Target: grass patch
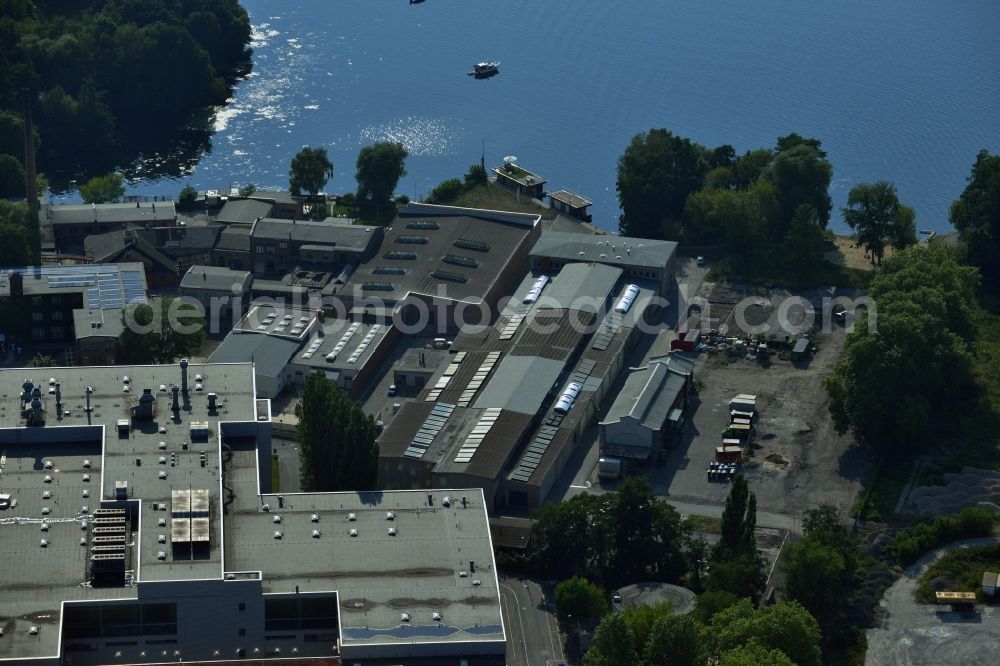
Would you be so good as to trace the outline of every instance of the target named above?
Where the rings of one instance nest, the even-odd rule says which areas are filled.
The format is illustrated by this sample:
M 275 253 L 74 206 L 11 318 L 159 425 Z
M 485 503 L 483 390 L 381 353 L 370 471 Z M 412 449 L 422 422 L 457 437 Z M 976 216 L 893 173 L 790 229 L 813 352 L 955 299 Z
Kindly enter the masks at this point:
M 271 475 L 272 493 L 277 493 L 281 492 L 280 471 L 280 464 L 277 456 L 272 456 Z
M 932 564 L 919 581 L 916 596 L 918 600 L 927 603 L 934 603 L 934 592 L 938 591 L 929 583 L 937 578 L 948 578 L 953 584 L 948 591 L 975 591 L 979 600 L 983 600 L 981 584 L 984 571 L 1000 571 L 1000 543 L 986 546 L 959 549 L 948 553 Z
M 684 524 L 691 532 L 698 533 L 721 534 L 722 521 L 721 517 L 691 515 L 684 520 Z
M 480 185 L 463 191 L 451 202 L 446 205 L 494 210 L 535 214 L 540 214 L 543 219 L 554 219 L 557 212 L 550 208 L 537 206 L 529 199 L 523 197 L 519 200 L 513 192 L 491 182 L 484 185 Z

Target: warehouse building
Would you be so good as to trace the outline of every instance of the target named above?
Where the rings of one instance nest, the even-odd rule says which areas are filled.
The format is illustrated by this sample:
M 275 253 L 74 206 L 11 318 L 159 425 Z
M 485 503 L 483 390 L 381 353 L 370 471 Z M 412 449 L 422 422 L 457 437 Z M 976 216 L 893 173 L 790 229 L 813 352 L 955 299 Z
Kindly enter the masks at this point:
M 537 506 L 544 501 L 624 364 L 624 353 L 642 332 L 636 324 L 647 315 L 656 286 L 648 281 L 638 288 L 634 303 L 624 312 L 615 311 L 628 287 L 621 269 L 599 264 L 567 264 L 536 293 L 532 291 L 541 277 L 534 274 L 524 279 L 494 326 L 465 329 L 455 340 L 447 363 L 430 379 L 416 401 L 405 403 L 380 437 L 380 480 L 405 488 L 433 487 L 441 483 L 483 488 L 492 509 Z M 572 383 L 579 387 L 570 408 L 561 409 L 557 401 Z
M 505 638 L 484 497 L 479 490 L 392 491 L 279 495 L 271 493 L 270 402 L 256 398 L 253 364 L 186 364 L 174 365 L 0 370 L 0 385 L 15 403 L 0 411 L 0 443 L 4 452 L 0 491 L 0 659 L 13 664 L 132 664 L 178 662 L 240 662 L 276 659 L 400 663 L 419 659 L 438 664 L 503 664 Z
M 687 421 L 688 401 L 693 392 L 693 358 L 675 351 L 667 356 L 652 359 L 647 366 L 632 371 L 600 425 L 601 456 L 628 460 L 633 465 L 654 465 L 658 463 L 663 450 L 678 440 Z
M 117 338 L 123 329 L 123 309 L 132 303 L 146 303 L 146 284 L 143 266 L 137 263 L 103 264 L 9 268 L 0 269 L 0 302 L 9 316 L 0 328 L 7 342 L 27 340 L 72 363 L 89 364 L 108 364 L 114 362 Z
M 399 209 L 397 217 L 386 230 L 381 246 L 372 259 L 360 266 L 339 292 L 351 316 L 364 316 L 372 320 L 386 320 L 396 313 L 408 325 L 439 326 L 457 331 L 456 318 L 466 323 L 488 323 L 490 318 L 481 305 L 494 310 L 501 299 L 515 288 L 526 270 L 528 253 L 541 231 L 540 215 L 491 211 L 424 204 L 410 204 Z
M 251 360 L 255 362 L 258 396 L 272 399 L 288 386 L 303 386 L 309 373 L 320 372 L 355 398 L 360 395 L 374 378 L 376 372 L 395 344 L 397 331 L 391 324 L 372 324 L 329 318 L 321 310 L 313 311 L 285 307 L 277 304 L 258 303 L 253 305 L 208 359 L 212 362 L 225 363 Z
M 569 262 L 597 262 L 621 268 L 629 280 L 650 280 L 658 284 L 657 296 L 665 297 L 676 280 L 677 242 L 602 235 L 594 235 L 548 230 L 543 232 L 531 252 L 531 268 L 535 271 L 555 271 Z

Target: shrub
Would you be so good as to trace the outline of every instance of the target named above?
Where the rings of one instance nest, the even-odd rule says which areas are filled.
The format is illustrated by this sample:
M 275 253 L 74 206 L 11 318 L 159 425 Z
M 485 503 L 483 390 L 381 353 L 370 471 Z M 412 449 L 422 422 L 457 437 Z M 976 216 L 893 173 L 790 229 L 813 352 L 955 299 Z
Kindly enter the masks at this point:
M 446 204 L 455 200 L 461 193 L 463 189 L 462 183 L 458 178 L 453 178 L 444 181 L 431 190 L 425 202 L 433 204 Z
M 922 554 L 936 547 L 959 539 L 986 536 L 990 535 L 998 519 L 997 513 L 981 507 L 966 507 L 955 517 L 944 515 L 936 517 L 932 523 L 922 522 L 898 532 L 889 548 L 891 553 L 902 566 L 913 564 Z

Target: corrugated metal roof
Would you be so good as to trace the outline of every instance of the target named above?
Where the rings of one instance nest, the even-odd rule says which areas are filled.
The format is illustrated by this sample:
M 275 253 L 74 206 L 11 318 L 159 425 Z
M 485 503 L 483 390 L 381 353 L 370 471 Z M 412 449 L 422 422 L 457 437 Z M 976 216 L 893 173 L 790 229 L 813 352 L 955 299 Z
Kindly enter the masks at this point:
M 489 382 L 481 392 L 474 406 L 478 408 L 496 407 L 533 415 L 537 413 L 545 397 L 552 388 L 563 369 L 563 361 L 530 356 L 506 356 L 500 363 Z
M 591 261 L 618 265 L 651 268 L 665 268 L 677 250 L 677 242 L 601 235 L 589 235 L 548 230 L 542 233 L 531 252 L 532 256 L 551 257 L 574 261 Z

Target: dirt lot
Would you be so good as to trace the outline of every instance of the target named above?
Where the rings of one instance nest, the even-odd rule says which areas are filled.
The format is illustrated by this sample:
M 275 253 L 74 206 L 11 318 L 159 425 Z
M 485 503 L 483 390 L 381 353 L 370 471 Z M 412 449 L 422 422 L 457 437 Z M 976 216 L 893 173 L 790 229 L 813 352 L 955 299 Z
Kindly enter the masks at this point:
M 822 380 L 842 353 L 845 335 L 843 328 L 835 326 L 827 333 L 821 333 L 814 339 L 818 351 L 808 362 L 796 365 L 772 355 L 769 364 L 721 354 L 702 354 L 695 369 L 696 380 L 701 388 L 687 435 L 681 445 L 669 453 L 664 467 L 653 472 L 657 488 L 664 484 L 671 499 L 698 504 L 722 504 L 728 492 L 729 483 L 708 481 L 706 471 L 715 449 L 721 442 L 721 432 L 729 422 L 728 401 L 738 393 L 756 394 L 760 419 L 757 425 L 755 455 L 742 466 L 756 496 L 759 510 L 800 517 L 805 510 L 823 503 L 831 503 L 847 511 L 855 500 L 868 469 L 868 462 L 849 436 L 841 437 L 833 430 Z M 759 315 L 761 321 L 773 318 L 778 308 L 764 307 Z
M 862 248 L 856 246 L 855 242 L 850 237 L 844 236 L 834 236 L 834 243 L 837 248 L 824 253 L 827 260 L 839 265 L 866 270 L 872 270 L 872 264 L 870 259 Z M 892 253 L 892 248 L 886 248 L 885 257 L 888 257 Z

